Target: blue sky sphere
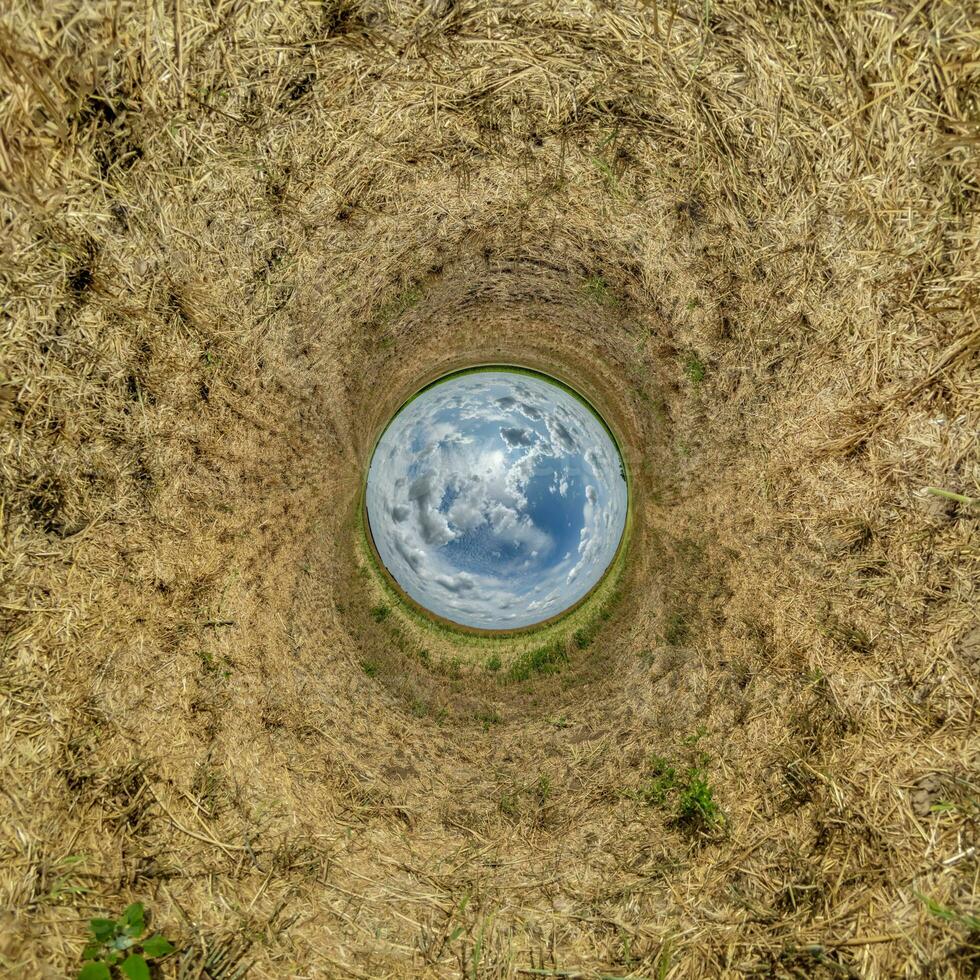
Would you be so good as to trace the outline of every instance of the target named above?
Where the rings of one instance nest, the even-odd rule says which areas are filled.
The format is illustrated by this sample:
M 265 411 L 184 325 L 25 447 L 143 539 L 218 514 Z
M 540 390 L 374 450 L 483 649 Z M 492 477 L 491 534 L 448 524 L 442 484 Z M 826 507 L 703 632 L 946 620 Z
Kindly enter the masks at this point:
M 556 615 L 578 601 L 601 579 L 617 551 L 627 514 L 627 488 L 618 448 L 594 412 L 564 388 L 540 376 L 489 369 L 453 376 L 427 389 L 400 410 L 378 441 L 368 475 L 366 502 L 371 533 L 382 562 L 407 594 L 432 612 L 462 625 L 486 629 L 511 629 L 530 625 Z

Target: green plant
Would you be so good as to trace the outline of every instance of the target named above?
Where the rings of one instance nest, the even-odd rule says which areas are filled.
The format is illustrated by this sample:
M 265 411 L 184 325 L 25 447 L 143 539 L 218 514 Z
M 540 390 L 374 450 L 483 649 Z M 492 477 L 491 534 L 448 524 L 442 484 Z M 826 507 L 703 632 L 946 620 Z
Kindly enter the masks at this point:
M 622 963 L 628 967 L 635 961 L 632 951 L 632 937 L 622 929 L 618 929 L 621 946 L 621 953 L 619 958 Z
M 370 614 L 373 620 L 379 623 L 385 620 L 390 615 L 391 609 L 387 604 L 380 604 L 375 606 L 370 610 Z
M 688 772 L 678 800 L 678 822 L 697 827 L 709 828 L 715 826 L 721 819 L 720 811 L 713 798 L 713 790 L 709 783 L 703 770 L 692 767 Z
M 150 980 L 149 961 L 165 957 L 174 951 L 174 946 L 162 934 L 155 934 L 146 939 L 141 939 L 145 928 L 145 910 L 141 903 L 130 904 L 118 919 L 94 918 L 89 921 L 89 932 L 91 939 L 83 951 L 84 964 L 78 974 L 78 980 L 110 980 L 114 976 L 121 976 L 131 980 Z
M 608 190 L 614 197 L 619 195 L 620 189 L 619 181 L 612 167 L 606 162 L 597 158 L 593 158 L 593 163 L 603 176 Z
M 917 898 L 924 903 L 930 914 L 944 921 L 961 926 L 971 933 L 980 933 L 980 916 L 969 913 L 963 913 L 943 905 L 934 899 L 919 892 L 915 892 Z
M 551 794 L 551 780 L 547 775 L 541 774 L 534 787 L 534 796 L 539 806 L 543 806 L 547 801 Z
M 502 663 L 498 654 L 492 654 L 485 662 L 485 666 L 486 670 L 492 673 L 496 673 L 501 669 Z
M 586 278 L 584 285 L 584 289 L 588 297 L 598 304 L 603 305 L 615 302 L 615 297 L 610 293 L 610 288 L 603 277 L 597 274 Z
M 694 754 L 692 764 L 682 771 L 664 757 L 654 754 L 650 759 L 648 776 L 638 789 L 624 794 L 645 804 L 674 811 L 676 823 L 693 830 L 714 828 L 723 822 L 723 815 L 713 796 L 713 789 L 708 780 L 706 768 L 711 760 L 705 751 Z M 686 745 L 693 748 L 706 733 L 704 728 L 684 739 Z
M 671 948 L 671 941 L 668 937 L 662 944 L 658 953 L 657 960 L 657 967 L 656 980 L 665 980 L 670 971 L 672 963 Z
M 696 354 L 692 352 L 687 355 L 684 364 L 684 371 L 692 385 L 697 386 L 704 380 L 706 372 L 706 368 L 704 364 Z
M 619 133 L 618 125 L 601 141 L 596 150 L 596 155 L 590 158 L 592 163 L 602 175 L 605 181 L 607 189 L 611 196 L 618 197 L 621 192 L 618 179 L 611 164 L 598 155 L 604 152 L 607 147 L 614 143 Z M 613 161 L 617 158 L 614 145 L 610 151 Z
M 86 861 L 85 855 L 70 855 L 54 863 L 51 870 L 51 885 L 46 900 L 54 904 L 71 901 L 74 896 L 88 893 L 90 889 L 80 884 L 75 869 Z
M 669 795 L 677 786 L 677 777 L 675 768 L 669 764 L 667 760 L 654 754 L 650 761 L 651 775 L 634 796 L 646 804 L 663 807 L 666 803 Z
M 362 669 L 366 676 L 372 678 L 378 675 L 379 666 L 376 662 L 368 660 L 362 660 L 361 665 Z
M 223 658 L 219 661 L 209 651 L 203 650 L 198 650 L 197 654 L 201 661 L 203 673 L 208 676 L 220 676 L 226 680 L 231 676 L 231 671 L 227 665 L 228 662 Z
M 969 497 L 965 495 L 940 488 L 928 486 L 924 488 L 924 492 L 930 495 L 968 506 L 975 506 L 980 505 L 980 498 Z
M 703 726 L 699 726 L 697 730 L 694 732 L 685 736 L 682 741 L 684 745 L 694 747 L 707 735 L 707 728 Z
M 482 724 L 484 731 L 488 731 L 491 725 L 499 724 L 501 719 L 499 713 L 494 709 L 488 708 L 479 713 L 477 717 Z
M 376 318 L 377 322 L 382 325 L 386 325 L 395 320 L 414 306 L 424 297 L 424 290 L 420 284 L 412 284 L 390 299 L 381 306 Z
M 526 681 L 536 674 L 542 675 L 556 673 L 560 668 L 561 664 L 567 662 L 567 658 L 562 641 L 556 639 L 552 644 L 527 651 L 515 659 L 507 673 L 508 681 Z

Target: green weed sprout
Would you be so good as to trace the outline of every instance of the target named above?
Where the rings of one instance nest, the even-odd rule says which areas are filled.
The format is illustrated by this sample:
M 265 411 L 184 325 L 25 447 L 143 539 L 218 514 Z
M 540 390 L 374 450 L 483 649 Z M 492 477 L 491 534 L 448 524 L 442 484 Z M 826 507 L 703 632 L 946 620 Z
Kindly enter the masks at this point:
M 149 960 L 162 958 L 173 952 L 175 947 L 161 934 L 155 934 L 145 939 L 141 938 L 145 930 L 144 919 L 145 910 L 141 903 L 130 904 L 118 919 L 94 918 L 89 921 L 89 934 L 91 938 L 83 952 L 83 963 L 76 980 L 111 980 L 115 977 L 123 977 L 127 980 L 150 980 Z

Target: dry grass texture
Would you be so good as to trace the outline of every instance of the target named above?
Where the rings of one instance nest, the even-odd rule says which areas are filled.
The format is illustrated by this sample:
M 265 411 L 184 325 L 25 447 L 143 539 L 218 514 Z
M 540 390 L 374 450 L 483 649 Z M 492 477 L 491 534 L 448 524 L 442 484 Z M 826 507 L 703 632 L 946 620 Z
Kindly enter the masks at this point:
M 202 966 L 209 950 L 234 940 L 252 977 L 961 977 L 978 970 L 978 544 L 980 357 L 980 16 L 973 2 L 746 2 L 579 4 L 568 0 L 274 3 L 235 0 L 15 1 L 0 13 L 0 373 L 3 650 L 0 671 L 0 971 L 20 978 L 74 975 L 88 918 L 139 900 L 182 949 L 162 975 L 230 977 Z M 356 501 L 372 437 L 401 394 L 439 365 L 498 352 L 563 369 L 615 417 L 637 480 L 637 529 L 615 612 L 557 673 L 507 685 L 489 671 L 447 668 L 454 640 L 435 635 L 427 664 L 416 625 L 369 615 L 377 588 L 356 547 Z M 692 810 L 681 783 L 701 771 L 723 816 Z

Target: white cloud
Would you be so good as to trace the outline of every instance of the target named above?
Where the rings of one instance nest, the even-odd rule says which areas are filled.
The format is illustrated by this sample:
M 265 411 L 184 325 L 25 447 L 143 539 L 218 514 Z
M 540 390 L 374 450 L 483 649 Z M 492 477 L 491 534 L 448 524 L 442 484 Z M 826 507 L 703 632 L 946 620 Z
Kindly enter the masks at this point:
M 436 613 L 470 625 L 527 625 L 572 604 L 594 585 L 614 555 L 625 519 L 626 495 L 616 451 L 600 421 L 561 388 L 536 378 L 496 372 L 484 376 L 466 375 L 451 379 L 418 396 L 391 424 L 379 443 L 369 474 L 367 502 L 372 531 L 382 560 L 409 594 Z M 574 546 L 567 540 L 569 533 L 578 536 Z M 546 591 L 545 599 L 529 599 Z

